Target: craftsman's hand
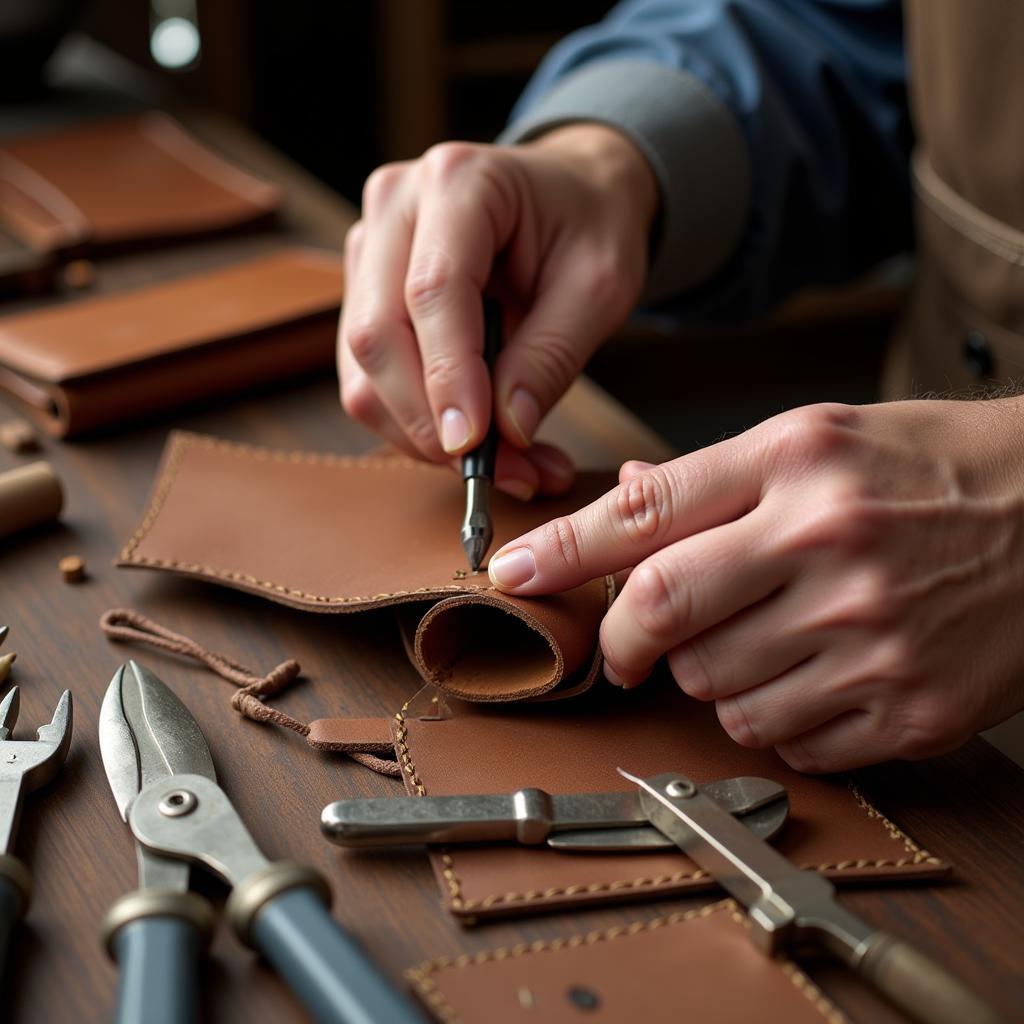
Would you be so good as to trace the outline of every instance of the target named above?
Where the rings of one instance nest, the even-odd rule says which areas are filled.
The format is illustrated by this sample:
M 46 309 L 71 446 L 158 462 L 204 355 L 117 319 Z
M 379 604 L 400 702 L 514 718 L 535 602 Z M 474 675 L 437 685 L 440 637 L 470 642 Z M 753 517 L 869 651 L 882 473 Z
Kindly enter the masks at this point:
M 716 701 L 719 720 L 742 746 L 774 747 L 791 766 L 807 772 L 842 770 L 894 757 L 919 758 L 944 752 L 1024 706 L 1024 397 L 985 401 L 912 401 L 862 407 L 812 406 L 782 414 L 737 437 L 658 467 L 635 463 L 623 465 L 619 487 L 574 515 L 553 521 L 504 546 L 489 562 L 492 582 L 517 596 L 558 592 L 594 577 L 635 566 L 601 626 L 601 642 L 609 680 L 630 688 L 643 680 L 663 653 L 679 686 L 695 698 Z
M 657 201 L 654 175 L 634 145 L 614 130 L 589 123 L 557 129 L 528 144 L 510 147 L 448 143 L 431 148 L 420 160 L 381 167 L 368 178 L 363 198 L 363 219 L 352 228 L 346 241 L 346 293 L 339 335 L 338 360 L 343 405 L 349 414 L 410 455 L 433 461 L 450 461 L 478 444 L 488 429 L 492 405 L 492 381 L 481 356 L 483 332 L 481 295 L 485 287 L 505 304 L 507 340 L 493 372 L 494 408 L 502 439 L 496 476 L 498 486 L 521 497 L 568 489 L 573 469 L 564 453 L 532 442 L 541 420 L 566 390 L 600 342 L 623 321 L 638 297 L 646 271 L 648 236 Z

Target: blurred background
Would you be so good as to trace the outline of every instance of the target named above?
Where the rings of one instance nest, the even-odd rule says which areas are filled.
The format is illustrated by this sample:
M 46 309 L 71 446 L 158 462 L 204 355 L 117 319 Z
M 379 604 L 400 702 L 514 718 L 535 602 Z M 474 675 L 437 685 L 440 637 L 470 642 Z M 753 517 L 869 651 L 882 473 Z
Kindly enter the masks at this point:
M 383 161 L 413 157 L 445 137 L 489 141 L 499 132 L 516 97 L 545 52 L 565 33 L 601 18 L 614 5 L 604 0 L 523 0 L 483 3 L 472 0 L 0 0 L 0 136 L 31 129 L 54 110 L 79 116 L 115 109 L 122 103 L 174 107 L 183 103 L 219 112 L 260 135 L 357 206 L 365 175 Z M 682 450 L 704 445 L 794 405 L 823 400 L 859 402 L 872 400 L 885 339 L 903 295 L 904 270 L 888 268 L 853 286 L 800 295 L 762 322 L 735 328 L 675 331 L 672 326 L 639 318 L 600 351 L 588 372 Z M 651 359 L 659 360 L 659 374 L 650 374 Z

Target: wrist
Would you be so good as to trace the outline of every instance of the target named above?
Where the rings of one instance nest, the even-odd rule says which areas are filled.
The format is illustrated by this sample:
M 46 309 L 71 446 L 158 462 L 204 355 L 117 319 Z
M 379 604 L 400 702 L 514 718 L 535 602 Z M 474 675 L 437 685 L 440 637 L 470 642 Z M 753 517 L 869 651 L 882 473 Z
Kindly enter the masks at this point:
M 574 172 L 584 175 L 595 187 L 610 195 L 627 199 L 633 215 L 643 227 L 645 234 L 649 235 L 660 207 L 660 192 L 654 172 L 646 157 L 633 141 L 621 131 L 597 122 L 578 122 L 552 129 L 527 143 L 522 147 L 551 156 L 565 158 Z

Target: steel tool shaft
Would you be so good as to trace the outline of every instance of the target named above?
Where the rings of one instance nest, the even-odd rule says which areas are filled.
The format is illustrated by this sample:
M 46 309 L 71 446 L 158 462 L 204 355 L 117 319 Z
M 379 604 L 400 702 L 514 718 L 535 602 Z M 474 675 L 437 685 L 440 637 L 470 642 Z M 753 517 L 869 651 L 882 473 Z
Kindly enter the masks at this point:
M 498 429 L 492 409 L 491 421 L 486 436 L 479 446 L 466 454 L 462 462 L 462 473 L 466 488 L 466 504 L 460 539 L 472 571 L 479 571 L 493 538 L 493 526 L 490 513 L 490 491 L 493 483 L 498 442 Z M 489 372 L 493 370 L 502 342 L 502 315 L 500 305 L 492 299 L 484 298 L 484 336 L 483 357 Z
M 738 823 L 686 776 L 670 773 L 644 779 L 619 769 L 621 775 L 640 787 L 641 802 L 652 823 L 749 910 L 752 939 L 769 953 L 815 943 L 856 971 L 905 1012 L 923 1024 L 998 1024 L 1000 1018 L 960 981 L 912 947 L 856 917 L 837 901 L 833 884 L 814 871 L 801 869 Z

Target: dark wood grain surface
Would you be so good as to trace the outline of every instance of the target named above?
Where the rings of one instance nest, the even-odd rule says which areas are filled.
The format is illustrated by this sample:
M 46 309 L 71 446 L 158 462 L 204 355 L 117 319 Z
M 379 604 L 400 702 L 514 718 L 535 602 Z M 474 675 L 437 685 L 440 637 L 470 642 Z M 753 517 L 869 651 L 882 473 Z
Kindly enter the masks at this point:
M 316 754 L 296 735 L 240 719 L 229 707 L 231 686 L 174 657 L 111 644 L 96 625 L 105 608 L 135 607 L 262 672 L 289 656 L 301 661 L 304 679 L 276 703 L 302 720 L 332 715 L 378 716 L 392 713 L 419 685 L 386 611 L 351 617 L 310 615 L 200 583 L 113 569 L 110 561 L 138 522 L 168 428 L 176 426 L 279 447 L 358 453 L 373 440 L 341 414 L 334 382 L 328 377 L 216 407 L 188 410 L 160 421 L 70 445 L 46 442 L 43 456 L 53 462 L 66 485 L 67 505 L 61 524 L 0 542 L 0 621 L 12 626 L 6 649 L 18 650 L 14 679 L 22 688 L 21 736 L 48 719 L 62 688 L 71 687 L 75 700 L 75 735 L 67 765 L 49 789 L 30 797 L 15 850 L 35 872 L 36 897 L 16 944 L 0 1018 L 17 1023 L 107 1020 L 113 1004 L 115 973 L 99 943 L 99 923 L 110 902 L 137 883 L 133 842 L 117 814 L 103 774 L 95 728 L 102 694 L 120 661 L 138 655 L 184 699 L 210 741 L 221 782 L 267 855 L 304 860 L 325 872 L 335 890 L 335 913 L 398 982 L 404 968 L 436 955 L 476 951 L 635 921 L 708 901 L 703 897 L 509 920 L 464 929 L 441 909 L 436 884 L 421 851 L 349 855 L 324 842 L 317 827 L 321 806 L 342 796 L 398 794 L 400 785 L 342 758 Z M 859 782 L 873 800 L 920 843 L 956 866 L 948 883 L 846 889 L 844 898 L 855 911 L 919 945 L 977 987 L 1011 1020 L 1024 1020 L 1024 774 L 979 740 L 953 755 L 916 765 L 888 765 L 863 773 Z M 304 1020 L 289 992 L 221 926 L 205 969 L 204 1008 L 210 1022 Z M 664 447 L 604 394 L 584 385 L 550 428 L 591 466 L 614 465 L 627 455 L 664 457 Z M 287 231 L 337 245 L 353 213 L 281 161 L 228 126 L 207 122 L 199 128 L 248 165 L 287 183 L 292 195 Z M 268 239 L 221 240 L 212 248 L 182 248 L 153 257 L 138 255 L 100 266 L 100 287 L 111 289 L 227 259 Z M 853 1019 L 865 1022 L 900 1020 L 839 968 L 811 961 L 808 972 Z M 70 552 L 86 558 L 90 577 L 79 586 L 63 583 L 56 562 Z M 212 882 L 200 880 L 201 889 L 220 903 L 224 893 Z M 0 470 L 27 461 L 0 450 Z

